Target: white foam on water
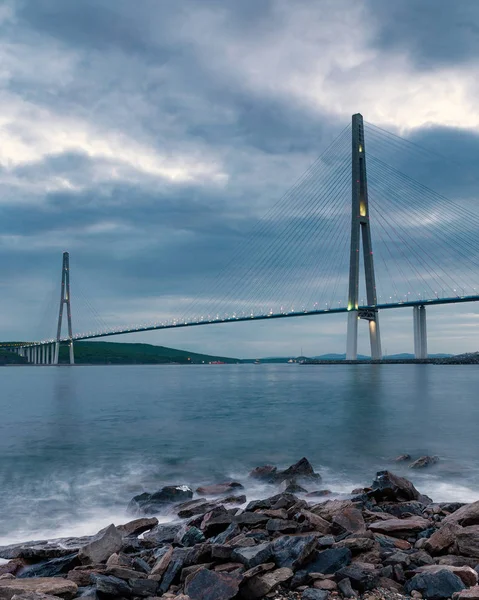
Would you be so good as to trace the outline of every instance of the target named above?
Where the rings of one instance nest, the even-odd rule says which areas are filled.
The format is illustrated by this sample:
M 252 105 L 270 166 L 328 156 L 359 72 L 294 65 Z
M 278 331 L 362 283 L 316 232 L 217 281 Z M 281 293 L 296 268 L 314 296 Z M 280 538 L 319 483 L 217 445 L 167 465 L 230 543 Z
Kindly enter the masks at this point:
M 128 481 L 129 498 L 145 489 L 152 491 L 160 488 L 170 482 L 163 481 L 159 474 L 136 465 L 125 473 L 102 476 L 97 473 L 85 473 L 76 485 L 83 499 L 82 510 L 72 514 L 62 508 L 54 525 L 50 516 L 43 525 L 38 517 L 26 518 L 8 533 L 0 531 L 0 546 L 21 543 L 34 540 L 43 540 L 94 535 L 100 530 L 111 524 L 119 525 L 137 518 L 126 511 L 127 499 L 118 501 L 121 492 L 125 495 L 125 480 Z M 467 482 L 460 478 L 452 479 L 433 472 L 409 473 L 400 473 L 413 481 L 415 486 L 420 492 L 429 496 L 436 502 L 471 502 L 479 500 L 479 488 L 474 481 Z M 357 481 L 343 472 L 338 472 L 323 466 L 315 465 L 316 469 L 322 476 L 321 481 L 305 486 L 310 490 L 328 490 L 332 493 L 323 497 L 305 498 L 313 504 L 338 497 L 350 496 L 353 489 L 364 487 L 372 482 L 375 472 L 371 472 L 371 477 L 366 481 L 359 474 Z M 245 489 L 230 490 L 233 495 L 246 495 L 247 502 L 267 498 L 279 493 L 280 489 L 276 486 L 249 479 L 246 474 L 249 471 L 238 466 L 227 474 L 227 479 L 241 483 Z M 67 499 L 70 488 L 61 482 L 57 482 L 57 487 L 49 490 L 45 489 L 41 499 L 47 505 L 61 500 L 63 505 Z M 161 523 L 171 522 L 174 518 L 174 514 L 164 515 L 155 515 Z M 19 503 L 28 506 L 28 500 L 18 498 Z M 196 483 L 211 483 L 203 477 Z M 196 489 L 197 485 L 192 485 L 192 490 Z M 178 489 L 187 489 L 180 485 Z
M 115 513 L 105 510 L 101 510 L 96 514 L 75 523 L 63 523 L 55 528 L 48 528 L 35 530 L 35 532 L 19 529 L 12 533 L 0 537 L 0 546 L 22 543 L 37 540 L 47 540 L 72 537 L 78 537 L 94 535 L 99 531 L 113 523 L 118 526 L 139 517 L 128 515 L 124 512 L 119 512 Z M 172 516 L 158 515 L 154 515 L 160 523 L 166 523 L 172 521 Z

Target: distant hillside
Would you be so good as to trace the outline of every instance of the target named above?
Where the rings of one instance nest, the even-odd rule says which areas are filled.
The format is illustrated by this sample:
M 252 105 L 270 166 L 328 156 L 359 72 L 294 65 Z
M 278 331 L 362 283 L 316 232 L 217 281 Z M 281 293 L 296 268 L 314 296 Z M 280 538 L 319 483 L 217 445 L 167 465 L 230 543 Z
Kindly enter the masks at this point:
M 166 347 L 147 344 L 106 342 L 77 342 L 74 347 L 76 364 L 169 364 L 173 363 L 180 364 L 202 364 L 217 361 L 228 363 L 240 363 L 240 359 L 200 354 Z M 65 345 L 60 351 L 60 363 L 68 363 L 68 349 Z
M 251 363 L 258 362 L 267 364 L 272 363 L 285 363 L 292 362 L 299 363 L 303 361 L 317 360 L 320 361 L 339 361 L 346 360 L 346 354 L 340 354 L 330 353 L 312 357 L 298 356 L 276 357 L 264 357 L 260 359 L 248 359 L 241 361 L 245 363 Z M 383 358 L 390 360 L 413 360 L 415 355 L 407 353 L 403 353 L 401 354 L 388 355 Z M 454 355 L 449 354 L 429 354 L 429 358 L 436 359 L 448 358 Z M 358 360 L 371 360 L 371 356 L 362 355 L 358 355 Z
M 17 353 L 10 352 L 4 349 L 0 348 L 0 365 L 24 364 L 27 362 L 25 358 L 21 357 Z

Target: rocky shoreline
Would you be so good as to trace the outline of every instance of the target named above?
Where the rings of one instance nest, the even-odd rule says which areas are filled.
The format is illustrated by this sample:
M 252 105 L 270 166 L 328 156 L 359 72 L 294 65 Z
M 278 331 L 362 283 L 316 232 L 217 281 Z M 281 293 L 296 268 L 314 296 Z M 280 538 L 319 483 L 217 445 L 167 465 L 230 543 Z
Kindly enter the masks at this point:
M 305 458 L 284 471 L 271 466 L 258 467 L 249 474 L 252 479 L 278 486 L 278 493 L 266 499 L 248 501 L 240 483 L 230 482 L 203 486 L 194 491 L 186 485 L 166 486 L 153 493 L 144 493 L 134 497 L 128 507 L 134 519 L 126 524 L 109 526 L 93 536 L 29 542 L 0 548 L 0 557 L 9 561 L 0 565 L 0 600 L 104 599 L 251 600 L 266 598 L 281 600 L 318 600 L 355 598 L 396 600 L 403 597 L 436 600 L 479 600 L 479 501 L 469 504 L 435 502 L 418 491 L 411 482 L 388 471 L 379 471 L 370 487 L 355 489 L 348 496 L 330 498 L 327 490 L 321 490 L 321 477 Z M 158 523 L 159 515 L 172 517 L 169 523 Z

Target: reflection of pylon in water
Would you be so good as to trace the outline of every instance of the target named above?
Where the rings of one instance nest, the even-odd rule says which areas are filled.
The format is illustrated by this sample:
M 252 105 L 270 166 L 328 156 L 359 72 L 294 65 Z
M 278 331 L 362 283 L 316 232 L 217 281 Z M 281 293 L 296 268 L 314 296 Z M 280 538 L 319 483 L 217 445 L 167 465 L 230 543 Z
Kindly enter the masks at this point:
M 54 364 L 58 364 L 59 360 L 59 353 L 63 315 L 63 308 L 66 303 L 67 309 L 68 335 L 69 357 L 69 362 L 72 366 L 74 363 L 74 353 L 73 344 L 72 323 L 71 314 L 70 291 L 69 264 L 69 253 L 64 251 L 63 256 L 62 274 L 61 293 L 58 322 L 56 343 L 55 346 L 55 357 Z

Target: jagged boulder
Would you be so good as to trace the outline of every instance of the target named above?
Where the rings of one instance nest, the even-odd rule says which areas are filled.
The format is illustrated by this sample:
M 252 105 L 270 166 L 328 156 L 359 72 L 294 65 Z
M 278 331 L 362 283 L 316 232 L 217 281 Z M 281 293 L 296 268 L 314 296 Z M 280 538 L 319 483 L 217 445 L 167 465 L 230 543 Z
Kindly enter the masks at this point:
M 479 525 L 471 525 L 473 526 L 464 527 L 459 530 L 456 535 L 456 543 L 459 553 L 462 555 L 478 558 L 479 562 Z
M 371 590 L 377 586 L 379 582 L 380 574 L 379 570 L 375 566 L 368 563 L 357 562 L 349 565 L 339 570 L 336 574 L 336 578 L 339 580 L 348 578 L 353 588 L 363 593 L 368 590 Z
M 472 586 L 477 585 L 478 581 L 478 574 L 473 568 L 466 566 L 457 567 L 459 566 L 433 565 L 427 565 L 417 568 L 413 573 L 437 573 L 442 570 L 446 570 L 458 576 L 463 582 L 468 587 Z
M 86 545 L 82 547 L 78 555 L 81 562 L 85 564 L 96 564 L 104 562 L 113 554 L 118 552 L 121 550 L 123 543 L 123 538 L 121 534 L 113 524 L 101 531 Z
M 201 495 L 212 496 L 217 496 L 227 494 L 235 491 L 240 489 L 244 489 L 243 485 L 237 482 L 232 481 L 218 484 L 215 484 L 204 486 L 197 488 L 196 493 Z
M 479 501 L 462 506 L 443 519 L 443 524 L 453 523 L 464 526 L 479 525 Z
M 259 466 L 254 469 L 249 473 L 249 477 L 266 483 L 270 483 L 274 482 L 277 471 L 277 467 L 270 465 L 265 465 L 263 466 Z
M 229 600 L 237 595 L 239 590 L 239 585 L 242 579 L 241 575 L 237 573 L 220 573 L 203 568 L 197 571 L 191 576 L 186 579 L 185 592 L 191 600 L 207 600 L 211 599 L 220 600 Z
M 131 596 L 131 587 L 122 579 L 111 575 L 93 574 L 91 576 L 91 582 L 99 593 L 106 596 L 116 598 L 127 597 Z
M 53 577 L 67 572 L 80 564 L 76 553 L 63 557 L 59 557 L 46 561 L 42 561 L 25 566 L 19 570 L 16 576 L 21 578 L 38 577 Z
M 310 573 L 333 574 L 351 563 L 352 555 L 351 551 L 347 548 L 331 548 L 320 552 L 316 551 L 312 554 L 308 561 L 295 573 L 292 583 L 292 587 L 297 587 L 306 583 Z
M 421 517 L 413 517 L 406 519 L 391 519 L 378 521 L 370 524 L 369 529 L 374 532 L 388 534 L 399 537 L 403 536 L 407 537 L 412 534 L 420 532 L 428 528 L 430 525 L 429 521 Z
M 76 595 L 78 588 L 76 584 L 65 579 L 47 577 L 49 578 L 13 579 L 6 579 L 0 580 L 0 600 L 11 600 L 13 596 L 28 593 L 40 593 L 53 596 L 60 596 L 66 600 L 70 600 Z
M 274 561 L 278 567 L 286 567 L 296 569 L 306 562 L 314 550 L 318 538 L 314 535 L 306 535 L 304 536 L 283 536 L 275 540 L 272 545 L 272 554 Z
M 299 460 L 299 461 L 283 471 L 276 472 L 275 476 L 275 480 L 279 483 L 286 480 L 289 481 L 313 481 L 317 482 L 321 480 L 321 475 L 315 472 L 310 462 L 304 457 Z
M 447 523 L 443 525 L 428 538 L 424 545 L 425 550 L 434 556 L 440 555 L 446 553 L 448 550 L 455 542 L 457 533 L 461 530 L 460 526 L 453 522 L 451 523 Z
M 272 555 L 272 545 L 269 543 L 264 543 L 253 546 L 237 548 L 233 550 L 231 556 L 232 560 L 243 564 L 248 569 L 250 569 L 264 563 L 268 562 Z
M 136 519 L 125 524 L 117 526 L 118 531 L 123 535 L 127 536 L 132 535 L 136 536 L 140 534 L 150 530 L 158 524 L 158 520 L 155 516 L 151 518 L 142 518 Z
M 376 477 L 371 487 L 371 491 L 367 493 L 379 501 L 393 501 L 398 502 L 414 500 L 419 500 L 421 495 L 411 482 L 407 479 L 396 475 L 387 470 L 377 472 Z
M 128 511 L 135 514 L 152 514 L 160 512 L 168 505 L 180 502 L 185 502 L 193 497 L 193 491 L 187 485 L 180 485 L 176 486 L 166 486 L 154 493 L 149 493 L 145 492 L 134 497 L 130 502 L 127 508 Z
M 293 574 L 292 570 L 288 568 L 280 568 L 248 579 L 241 592 L 241 597 L 247 600 L 254 600 L 265 597 L 268 594 L 276 589 L 280 584 L 285 582 L 292 578 Z
M 435 573 L 423 573 L 417 574 L 405 584 L 405 592 L 410 595 L 414 591 L 420 592 L 425 600 L 444 600 L 452 597 L 457 592 L 464 590 L 466 586 L 458 576 L 447 570 L 442 570 Z
M 438 463 L 439 461 L 439 457 L 437 456 L 422 456 L 413 462 L 409 467 L 411 469 L 420 469 L 425 468 Z

